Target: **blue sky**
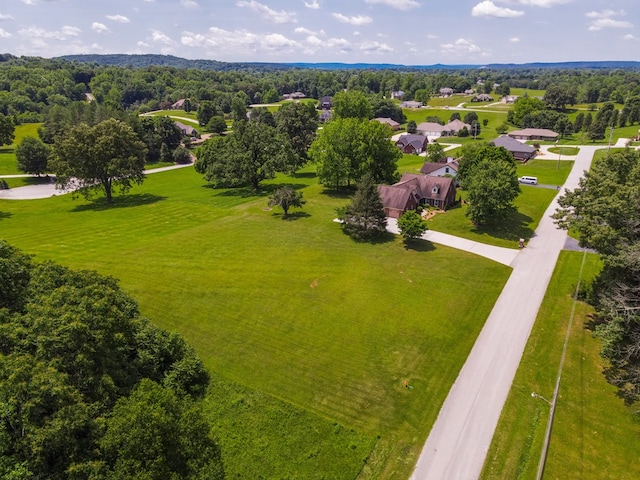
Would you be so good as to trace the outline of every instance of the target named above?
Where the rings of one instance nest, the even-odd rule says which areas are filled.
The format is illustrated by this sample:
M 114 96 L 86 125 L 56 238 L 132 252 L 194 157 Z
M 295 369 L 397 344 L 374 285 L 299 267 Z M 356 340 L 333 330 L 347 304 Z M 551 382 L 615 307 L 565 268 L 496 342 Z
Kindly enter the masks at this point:
M 227 61 L 385 63 L 398 63 L 406 65 L 512 63 L 594 60 L 640 60 L 640 10 L 636 0 L 288 0 L 4 0 L 0 4 L 0 52 L 48 57 L 84 53 L 163 53 L 192 59 L 201 58 Z

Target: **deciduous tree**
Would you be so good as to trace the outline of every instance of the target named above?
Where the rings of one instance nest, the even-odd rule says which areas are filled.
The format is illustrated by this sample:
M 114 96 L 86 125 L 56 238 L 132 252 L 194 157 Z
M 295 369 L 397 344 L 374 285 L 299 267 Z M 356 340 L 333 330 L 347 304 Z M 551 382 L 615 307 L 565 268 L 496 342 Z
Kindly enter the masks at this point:
M 18 167 L 19 170 L 30 174 L 41 175 L 47 172 L 48 159 L 51 153 L 51 149 L 41 141 L 34 137 L 25 137 L 15 151 Z
M 344 118 L 348 118 L 369 119 L 373 118 L 373 108 L 371 103 L 367 97 L 362 91 L 355 90 L 338 92 L 333 98 L 333 109 L 335 117 Z
M 15 126 L 13 121 L 11 117 L 4 115 L 0 114 L 0 146 L 5 145 L 9 145 L 13 143 L 14 138 Z
M 398 220 L 398 227 L 405 243 L 411 242 L 421 237 L 428 229 L 428 224 L 415 210 L 409 210 L 402 215 Z
M 140 184 L 144 181 L 145 147 L 131 127 L 115 119 L 108 119 L 92 127 L 82 124 L 75 127 L 64 137 L 56 141 L 50 168 L 56 175 L 56 185 L 60 188 L 74 188 L 86 198 L 90 198 L 97 190 L 103 189 L 108 204 L 113 203 L 113 189 L 117 187 L 122 194 L 128 192 L 133 184 Z
M 315 138 L 318 125 L 318 115 L 312 103 L 294 102 L 285 103 L 276 113 L 275 118 L 278 132 L 286 136 L 288 139 L 296 158 L 294 171 L 305 164 L 308 160 L 308 149 Z
M 279 188 L 274 191 L 273 195 L 269 197 L 268 205 L 269 207 L 278 206 L 282 208 L 285 216 L 287 216 L 288 212 L 291 207 L 301 208 L 306 203 L 303 199 L 303 193 L 295 190 L 290 186 L 284 186 L 286 187 Z

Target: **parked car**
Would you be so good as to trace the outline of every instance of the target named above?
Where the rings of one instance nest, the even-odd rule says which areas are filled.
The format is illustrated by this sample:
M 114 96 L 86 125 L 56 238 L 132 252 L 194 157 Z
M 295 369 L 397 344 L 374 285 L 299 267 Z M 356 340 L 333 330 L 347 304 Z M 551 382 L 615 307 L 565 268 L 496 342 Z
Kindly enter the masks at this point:
M 535 185 L 539 182 L 538 181 L 537 177 L 529 176 L 523 176 L 518 179 L 518 181 L 521 183 L 526 184 Z

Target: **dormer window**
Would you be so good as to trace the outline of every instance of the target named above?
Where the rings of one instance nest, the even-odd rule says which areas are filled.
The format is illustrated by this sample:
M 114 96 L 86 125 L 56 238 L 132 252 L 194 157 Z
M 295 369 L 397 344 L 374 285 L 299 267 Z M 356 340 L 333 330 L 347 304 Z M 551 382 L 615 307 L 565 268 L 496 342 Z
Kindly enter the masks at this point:
M 438 194 L 440 190 L 438 186 L 434 186 L 432 190 L 433 195 L 434 194 Z

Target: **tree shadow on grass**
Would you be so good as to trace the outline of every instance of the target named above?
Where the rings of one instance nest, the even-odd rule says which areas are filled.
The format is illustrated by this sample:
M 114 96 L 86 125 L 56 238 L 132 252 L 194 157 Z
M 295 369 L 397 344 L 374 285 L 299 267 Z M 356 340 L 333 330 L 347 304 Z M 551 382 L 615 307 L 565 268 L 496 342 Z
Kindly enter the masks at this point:
M 13 213 L 8 212 L 4 212 L 0 211 L 0 220 L 12 217 L 13 215 Z
M 331 198 L 342 199 L 351 199 L 355 191 L 355 188 L 349 188 L 346 187 L 338 189 L 328 188 L 324 188 L 321 193 Z
M 436 250 L 435 245 L 430 241 L 418 239 L 413 241 L 405 242 L 404 247 L 407 250 L 412 250 L 418 252 L 432 252 Z
M 226 197 L 237 197 L 246 198 L 255 197 L 257 198 L 269 196 L 277 189 L 287 186 L 297 190 L 307 187 L 308 185 L 303 184 L 281 183 L 276 184 L 263 184 L 259 190 L 255 190 L 250 187 L 221 188 L 220 191 L 214 194 L 215 196 Z M 204 185 L 203 188 L 210 188 L 216 190 L 216 187 L 212 185 Z
M 517 211 L 513 211 L 508 214 L 506 218 L 502 221 L 474 227 L 472 231 L 479 234 L 485 234 L 497 238 L 517 242 L 520 238 L 529 239 L 533 236 L 534 232 L 529 225 L 532 220 L 532 218 Z
M 281 220 L 286 221 L 294 221 L 303 218 L 310 218 L 311 216 L 309 213 L 305 212 L 297 211 L 299 212 L 292 212 L 285 216 L 283 213 L 275 213 L 271 215 L 274 217 L 280 217 Z
M 91 211 L 99 211 L 123 208 L 135 207 L 153 204 L 167 199 L 167 197 L 150 194 L 130 194 L 112 198 L 114 202 L 108 205 L 103 197 L 91 200 L 87 203 L 81 205 L 77 205 L 72 211 L 76 212 Z
M 396 235 L 389 232 L 385 232 L 381 235 L 370 238 L 356 238 L 352 236 L 345 232 L 345 235 L 349 236 L 355 243 L 361 244 L 365 244 L 376 245 L 389 243 L 395 241 Z
M 299 172 L 291 175 L 291 177 L 296 178 L 306 178 L 308 179 L 317 177 L 317 174 L 314 172 Z

